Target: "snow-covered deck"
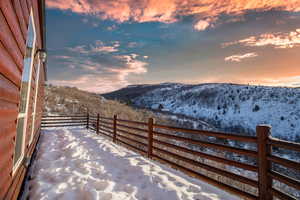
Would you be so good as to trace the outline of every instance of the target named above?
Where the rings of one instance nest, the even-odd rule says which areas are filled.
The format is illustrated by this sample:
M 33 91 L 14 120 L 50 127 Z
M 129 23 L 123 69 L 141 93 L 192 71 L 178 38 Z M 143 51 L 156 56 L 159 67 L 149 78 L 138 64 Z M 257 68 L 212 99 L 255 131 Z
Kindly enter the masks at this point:
M 118 200 L 146 200 L 150 199 L 157 200 L 173 200 L 180 199 L 185 200 L 189 199 L 198 200 L 231 200 L 240 199 L 217 188 L 200 181 L 192 178 L 180 172 L 146 158 L 125 148 L 111 142 L 111 141 L 85 129 L 77 128 L 56 128 L 43 131 L 37 156 L 31 171 L 32 179 L 26 185 L 32 189 L 28 192 L 31 200 L 61 199 L 80 200 L 88 200 L 92 199 L 107 200 L 113 199 Z

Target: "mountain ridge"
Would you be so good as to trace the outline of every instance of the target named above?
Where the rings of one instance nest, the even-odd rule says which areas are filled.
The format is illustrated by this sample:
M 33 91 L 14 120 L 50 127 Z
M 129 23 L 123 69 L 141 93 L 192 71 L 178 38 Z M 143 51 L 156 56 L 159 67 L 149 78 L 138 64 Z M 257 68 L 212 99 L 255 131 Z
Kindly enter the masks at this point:
M 192 85 L 193 84 L 169 83 L 164 84 L 144 85 L 140 86 L 136 85 L 120 89 L 111 93 L 103 94 L 104 98 L 119 100 L 132 105 L 150 109 L 162 109 L 177 114 L 181 114 L 198 119 L 205 120 L 209 122 L 213 122 L 218 125 L 221 130 L 233 130 L 236 126 L 236 130 L 247 131 L 248 134 L 255 135 L 255 127 L 260 124 L 269 124 L 273 127 L 272 131 L 272 135 L 279 138 L 300 142 L 300 126 L 299 122 L 300 116 L 300 88 L 278 87 L 249 85 L 226 83 L 212 83 Z

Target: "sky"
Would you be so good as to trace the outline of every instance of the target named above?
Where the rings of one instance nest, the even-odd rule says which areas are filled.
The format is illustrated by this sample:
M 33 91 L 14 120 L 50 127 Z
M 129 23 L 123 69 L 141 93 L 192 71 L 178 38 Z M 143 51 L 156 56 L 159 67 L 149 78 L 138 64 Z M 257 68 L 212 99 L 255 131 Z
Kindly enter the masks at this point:
M 55 85 L 67 85 L 98 93 L 110 92 L 134 84 L 152 84 L 168 82 L 195 84 L 216 82 L 295 87 L 300 87 L 300 0 L 134 0 L 46 0 L 47 49 L 48 53 L 48 82 Z

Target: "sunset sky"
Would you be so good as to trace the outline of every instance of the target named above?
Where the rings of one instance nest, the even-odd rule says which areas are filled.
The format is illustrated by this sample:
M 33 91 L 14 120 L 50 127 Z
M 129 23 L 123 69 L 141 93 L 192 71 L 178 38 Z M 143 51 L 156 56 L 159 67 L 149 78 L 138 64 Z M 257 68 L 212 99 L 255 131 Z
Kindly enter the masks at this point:
M 46 0 L 47 9 L 48 80 L 51 84 L 74 86 L 82 89 L 100 93 L 112 91 L 133 84 L 137 84 L 169 82 L 194 83 L 221 82 L 300 87 L 300 0 L 133 0 Z

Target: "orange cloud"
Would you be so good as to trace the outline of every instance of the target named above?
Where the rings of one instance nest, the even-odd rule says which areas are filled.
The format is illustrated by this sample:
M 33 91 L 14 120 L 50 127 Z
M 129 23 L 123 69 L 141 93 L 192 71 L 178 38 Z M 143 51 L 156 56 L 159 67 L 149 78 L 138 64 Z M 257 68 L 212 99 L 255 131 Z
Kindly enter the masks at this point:
M 223 47 L 239 44 L 246 46 L 250 46 L 254 47 L 255 46 L 259 47 L 264 46 L 272 46 L 275 48 L 291 48 L 300 46 L 300 29 L 296 29 L 295 31 L 292 31 L 288 33 L 284 33 L 264 34 L 261 35 L 256 37 L 254 36 L 248 37 L 248 38 L 232 42 L 222 44 Z
M 300 11 L 300 0 L 220 0 L 159 0 L 161 1 L 153 0 L 119 0 L 109 1 L 87 0 L 47 0 L 47 4 L 48 8 L 55 8 L 63 10 L 70 10 L 75 13 L 93 15 L 101 18 L 102 19 L 109 19 L 121 22 L 131 20 L 139 22 L 151 22 L 153 21 L 167 23 L 177 22 L 178 16 L 182 16 L 195 15 L 198 20 L 205 20 L 208 23 L 212 23 L 222 14 L 226 14 L 238 16 L 250 10 L 265 11 L 275 9 L 286 11 L 296 12 Z M 210 26 L 200 21 L 195 26 L 196 30 L 208 28 Z M 197 25 L 200 22 L 202 24 Z

